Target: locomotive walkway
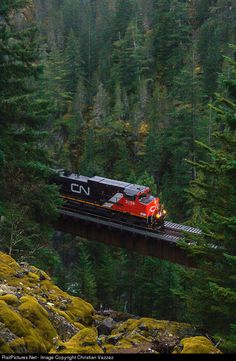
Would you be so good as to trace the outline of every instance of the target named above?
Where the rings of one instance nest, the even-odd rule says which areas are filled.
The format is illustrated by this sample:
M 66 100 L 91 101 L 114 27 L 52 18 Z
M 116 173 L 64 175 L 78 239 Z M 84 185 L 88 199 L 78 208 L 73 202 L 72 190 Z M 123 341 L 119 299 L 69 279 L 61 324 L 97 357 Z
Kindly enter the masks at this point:
M 165 221 L 165 226 L 164 231 L 159 231 L 149 230 L 142 227 L 125 223 L 117 223 L 113 220 L 90 213 L 74 211 L 74 209 L 64 208 L 60 210 L 60 216 L 55 226 L 57 230 L 65 233 L 69 233 L 87 239 L 102 242 L 111 245 L 119 247 L 145 255 L 167 260 L 171 262 L 181 264 L 190 267 L 194 267 L 194 263 L 184 250 L 179 247 L 178 243 L 183 237 L 183 231 L 194 234 L 202 232 L 198 229 Z

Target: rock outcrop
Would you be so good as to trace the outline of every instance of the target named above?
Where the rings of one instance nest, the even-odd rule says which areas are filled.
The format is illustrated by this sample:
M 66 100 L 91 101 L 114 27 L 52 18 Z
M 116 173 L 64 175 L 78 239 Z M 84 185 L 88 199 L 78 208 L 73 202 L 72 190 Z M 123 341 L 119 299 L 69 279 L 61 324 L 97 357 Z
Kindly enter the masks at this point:
M 149 318 L 140 318 L 114 311 L 106 312 L 96 312 L 92 305 L 78 297 L 71 296 L 57 287 L 46 273 L 26 263 L 18 264 L 13 258 L 0 252 L 0 353 L 65 353 L 86 354 L 117 353 L 221 353 L 209 339 L 199 334 L 190 324 L 165 321 L 160 321 Z

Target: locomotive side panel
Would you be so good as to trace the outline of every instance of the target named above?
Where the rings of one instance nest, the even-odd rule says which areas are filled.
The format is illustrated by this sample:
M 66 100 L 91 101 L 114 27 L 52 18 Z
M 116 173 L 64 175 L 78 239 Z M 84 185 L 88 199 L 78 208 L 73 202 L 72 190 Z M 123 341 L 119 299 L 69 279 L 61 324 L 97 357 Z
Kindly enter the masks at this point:
M 61 193 L 65 195 L 70 196 L 77 199 L 85 200 L 90 202 L 94 202 L 101 205 L 110 200 L 116 193 L 124 191 L 124 186 L 129 183 L 120 182 L 113 181 L 105 178 L 95 176 L 91 178 L 81 176 L 75 177 L 77 176 L 72 176 L 68 177 L 60 176 L 60 180 L 56 182 L 61 186 Z M 124 183 L 120 185 L 119 183 Z
M 87 199 L 91 197 L 91 190 L 86 181 L 87 180 L 79 179 L 74 179 L 62 177 L 60 177 L 61 189 L 61 193 L 66 194 L 64 195 L 74 196 L 77 198 Z
M 105 178 L 95 176 L 89 179 L 88 183 L 93 191 L 93 194 L 96 199 L 102 204 L 109 201 L 116 193 L 123 193 L 125 187 L 127 183 L 123 182 L 115 181 Z

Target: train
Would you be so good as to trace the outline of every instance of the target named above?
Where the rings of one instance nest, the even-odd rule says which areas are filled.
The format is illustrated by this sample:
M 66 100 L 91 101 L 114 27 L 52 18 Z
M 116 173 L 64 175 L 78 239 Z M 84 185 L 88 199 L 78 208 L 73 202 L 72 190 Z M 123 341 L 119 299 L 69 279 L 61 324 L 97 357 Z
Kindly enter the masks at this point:
M 117 222 L 127 222 L 133 224 L 142 226 L 153 229 L 159 229 L 163 228 L 166 215 L 166 211 L 161 203 L 159 198 L 152 195 L 149 187 L 111 179 L 99 176 L 88 177 L 61 169 L 62 170 L 54 170 L 54 175 L 52 181 L 59 186 L 64 208 L 68 208 L 78 212 L 82 210 L 98 216 L 104 216 L 113 219 Z

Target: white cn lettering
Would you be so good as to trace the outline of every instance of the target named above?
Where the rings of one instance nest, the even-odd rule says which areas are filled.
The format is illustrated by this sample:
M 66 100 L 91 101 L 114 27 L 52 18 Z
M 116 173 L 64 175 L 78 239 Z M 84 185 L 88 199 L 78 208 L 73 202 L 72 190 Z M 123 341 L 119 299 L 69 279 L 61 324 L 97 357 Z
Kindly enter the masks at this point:
M 90 187 L 87 188 L 87 190 L 81 185 L 76 184 L 72 183 L 71 186 L 71 191 L 75 193 L 82 194 L 80 193 L 85 193 L 88 197 L 90 194 Z

